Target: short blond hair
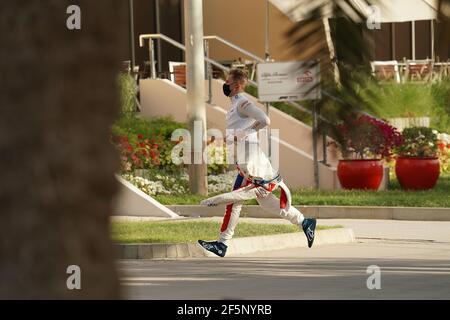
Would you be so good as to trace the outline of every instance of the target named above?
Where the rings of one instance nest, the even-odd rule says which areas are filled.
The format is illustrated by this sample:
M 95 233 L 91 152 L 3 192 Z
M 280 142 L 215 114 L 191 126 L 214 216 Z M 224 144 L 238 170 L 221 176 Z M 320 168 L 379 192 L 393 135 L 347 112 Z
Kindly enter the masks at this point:
M 247 84 L 248 80 L 248 75 L 246 71 L 241 69 L 236 68 L 229 70 L 229 75 L 232 79 L 233 81 L 237 81 L 243 84 Z

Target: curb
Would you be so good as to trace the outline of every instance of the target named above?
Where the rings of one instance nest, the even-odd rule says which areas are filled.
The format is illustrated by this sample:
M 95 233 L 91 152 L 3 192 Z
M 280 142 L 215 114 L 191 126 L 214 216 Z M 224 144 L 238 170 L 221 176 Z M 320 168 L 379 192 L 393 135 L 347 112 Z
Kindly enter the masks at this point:
M 387 207 L 365 206 L 294 206 L 298 209 L 306 216 L 321 219 L 370 219 L 393 220 L 430 221 L 450 221 L 450 208 L 411 207 Z M 200 217 L 224 216 L 224 206 L 211 207 L 207 207 L 199 205 L 169 205 L 168 208 L 180 215 L 194 217 Z M 257 205 L 243 206 L 241 216 L 243 217 L 266 218 L 279 218 L 278 215 L 264 211 Z
M 216 257 L 215 255 L 203 249 L 195 243 L 181 243 L 177 244 L 115 244 L 118 259 L 171 259 L 188 258 L 211 257 Z M 251 253 L 291 248 L 307 248 L 307 242 L 304 234 L 299 232 L 294 233 L 238 238 L 232 239 L 229 244 L 227 253 L 227 257 Z M 317 231 L 314 246 L 332 244 L 351 243 L 355 241 L 353 230 L 345 228 L 332 229 Z

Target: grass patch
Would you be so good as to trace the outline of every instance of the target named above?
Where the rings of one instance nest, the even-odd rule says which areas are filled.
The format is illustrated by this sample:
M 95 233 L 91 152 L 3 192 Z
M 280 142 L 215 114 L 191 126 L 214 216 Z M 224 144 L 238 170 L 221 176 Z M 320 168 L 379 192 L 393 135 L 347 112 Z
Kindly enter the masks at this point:
M 401 189 L 397 180 L 392 180 L 389 190 L 383 191 L 342 190 L 326 191 L 317 191 L 313 189 L 300 189 L 292 191 L 293 204 L 298 205 L 325 205 L 348 206 L 393 206 L 416 207 L 450 207 L 450 173 L 441 175 L 435 188 L 431 190 L 421 191 L 406 191 Z M 156 200 L 166 205 L 172 205 L 176 204 L 183 205 L 192 205 L 197 204 L 206 197 L 187 194 L 189 195 L 155 196 Z M 257 204 L 256 200 L 246 201 L 246 204 Z M 274 193 L 279 197 L 279 192 Z
M 221 223 L 212 221 L 190 221 L 185 222 L 111 222 L 112 238 L 114 242 L 123 243 L 182 243 L 189 242 L 193 243 L 200 239 L 216 239 Z M 293 225 L 249 223 L 242 222 L 238 224 L 234 237 L 244 237 L 268 235 L 298 232 L 300 231 L 298 227 Z M 341 226 L 317 226 L 317 230 L 333 229 L 343 227 Z

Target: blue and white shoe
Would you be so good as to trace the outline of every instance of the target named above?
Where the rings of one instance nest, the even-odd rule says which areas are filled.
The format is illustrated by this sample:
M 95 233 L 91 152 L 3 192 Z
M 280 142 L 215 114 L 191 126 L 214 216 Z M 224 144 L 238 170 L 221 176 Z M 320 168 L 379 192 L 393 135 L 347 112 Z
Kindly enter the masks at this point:
M 308 242 L 308 247 L 311 248 L 313 244 L 315 236 L 316 223 L 317 223 L 316 219 L 312 218 L 306 218 L 302 223 L 302 227 L 305 234 L 307 238 Z
M 226 253 L 227 249 L 227 245 L 226 245 L 223 243 L 216 241 L 209 242 L 201 240 L 198 240 L 198 244 L 203 248 L 206 250 L 211 252 L 217 255 L 217 256 L 224 257 Z

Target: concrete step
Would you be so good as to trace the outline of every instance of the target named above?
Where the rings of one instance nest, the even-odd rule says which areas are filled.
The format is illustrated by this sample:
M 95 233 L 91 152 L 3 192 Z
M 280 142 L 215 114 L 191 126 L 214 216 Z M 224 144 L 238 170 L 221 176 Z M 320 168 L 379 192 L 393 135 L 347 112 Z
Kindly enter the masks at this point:
M 218 257 L 213 254 L 203 249 L 198 245 L 194 243 L 160 244 L 147 244 L 115 244 L 118 259 L 170 259 L 189 258 L 212 257 Z M 235 256 L 257 252 L 268 251 L 291 248 L 303 248 L 307 247 L 307 243 L 305 235 L 301 232 L 291 233 L 261 236 L 237 238 L 232 239 L 229 244 L 226 257 Z M 341 228 L 316 231 L 316 236 L 313 247 L 317 246 L 333 244 L 351 243 L 355 241 L 354 233 L 351 229 Z

